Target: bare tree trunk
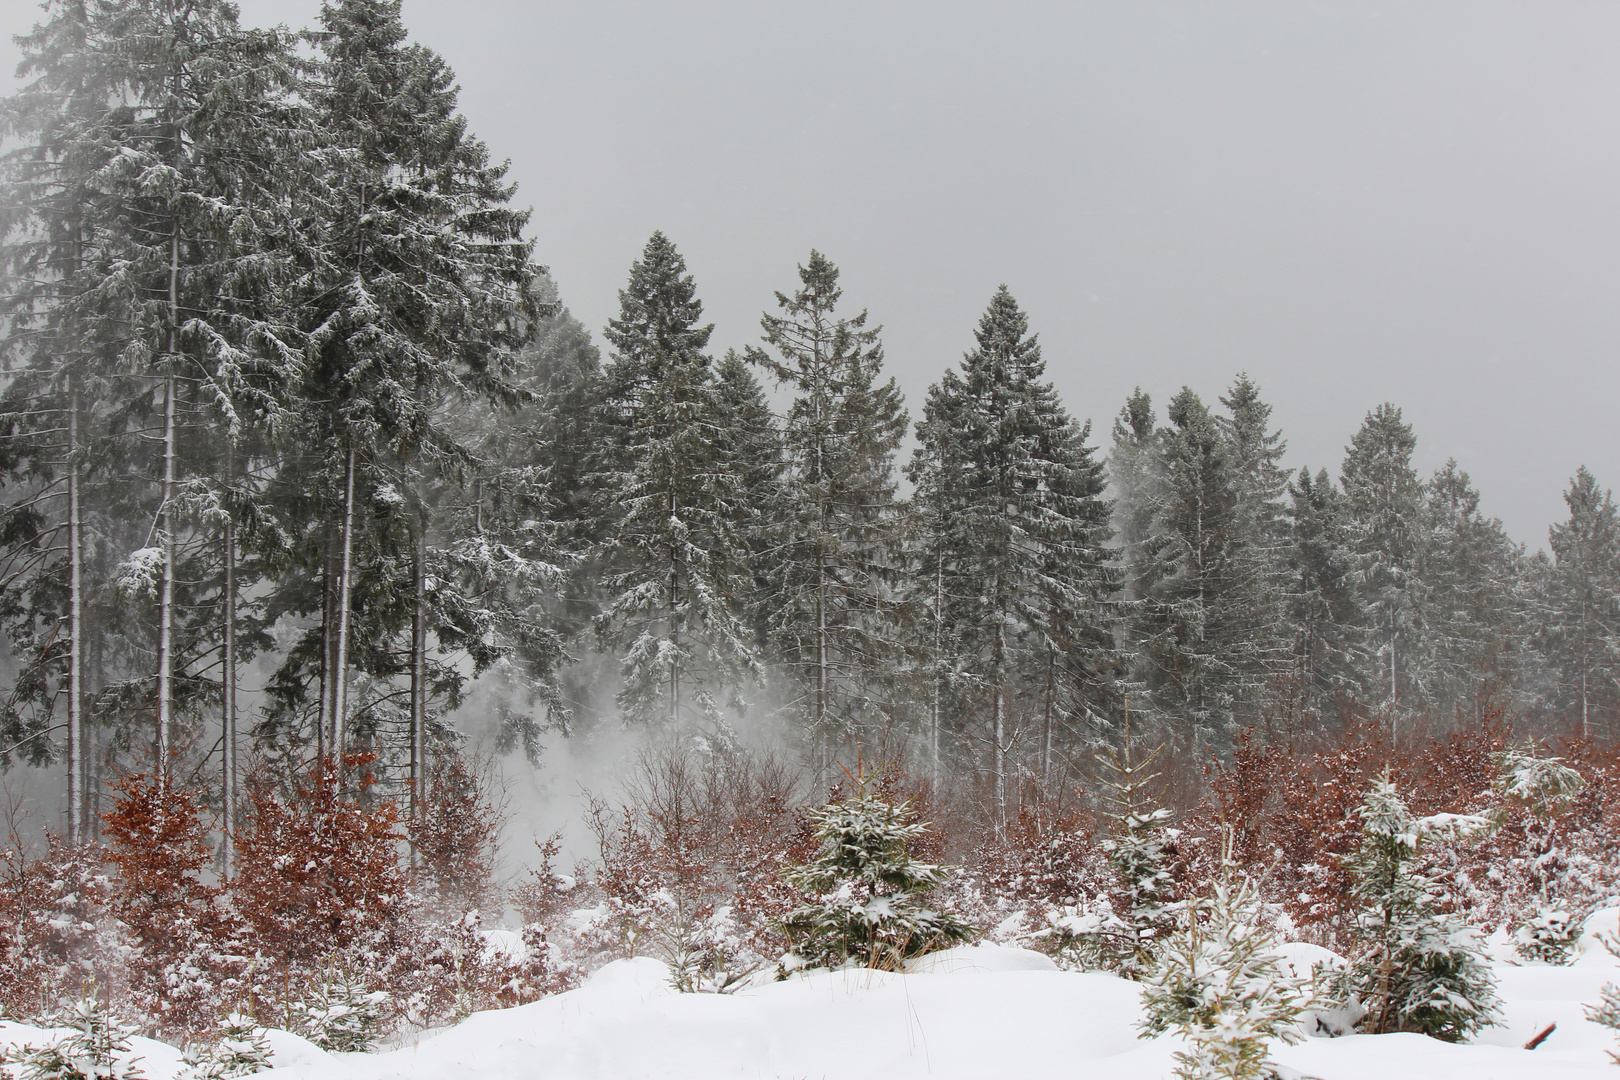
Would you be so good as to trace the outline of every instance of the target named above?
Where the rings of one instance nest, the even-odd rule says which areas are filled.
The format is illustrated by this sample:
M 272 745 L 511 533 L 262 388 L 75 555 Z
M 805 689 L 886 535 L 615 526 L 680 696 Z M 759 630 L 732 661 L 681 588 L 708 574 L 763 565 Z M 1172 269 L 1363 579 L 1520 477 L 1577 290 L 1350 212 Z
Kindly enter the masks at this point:
M 410 728 L 410 813 L 413 820 L 421 820 L 426 794 L 426 757 L 425 734 L 427 688 L 425 663 L 426 621 L 425 565 L 426 557 L 426 517 L 423 513 L 418 527 L 413 557 L 413 580 L 414 600 L 412 618 Z
M 929 740 L 931 782 L 937 787 L 940 782 L 940 739 L 943 671 L 943 553 L 936 560 L 935 624 L 933 657 L 935 670 L 933 680 Z
M 83 840 L 86 815 L 85 791 L 86 769 L 85 725 L 83 711 L 84 641 L 83 594 L 83 559 L 79 448 L 79 401 L 76 387 L 69 394 L 68 497 L 69 618 L 68 693 L 68 839 L 75 846 Z
M 344 476 L 345 481 L 344 510 L 341 531 L 341 551 L 336 601 L 338 624 L 335 661 L 331 675 L 332 691 L 332 727 L 331 754 L 341 762 L 345 744 L 346 706 L 351 598 L 353 583 L 353 532 L 354 528 L 356 452 L 351 442 L 347 451 Z
M 679 722 L 680 619 L 678 611 L 680 555 L 677 546 L 672 544 L 669 584 L 669 607 L 671 651 L 671 661 L 669 679 L 669 693 L 670 701 L 669 724 L 672 731 Z M 671 521 L 675 520 L 679 513 L 678 496 L 672 490 L 669 504 Z
M 829 696 L 827 608 L 827 578 L 825 553 L 822 549 L 822 540 L 818 537 L 817 566 L 817 684 L 815 707 L 815 728 L 822 738 L 830 742 L 831 736 L 826 723 Z
M 1044 707 L 1044 743 L 1042 757 L 1042 785 L 1044 790 L 1050 785 L 1051 763 L 1053 744 L 1055 681 L 1055 652 L 1048 650 L 1048 666 Z
M 324 759 L 327 753 L 328 734 L 332 724 L 332 684 L 336 661 L 337 620 L 336 585 L 336 551 L 339 541 L 337 529 L 329 525 L 322 568 L 322 646 L 320 676 L 320 692 L 315 735 L 317 759 Z
M 993 768 L 995 815 L 995 831 L 998 838 L 1003 834 L 1007 819 L 1006 763 L 1005 724 L 1005 621 L 998 617 L 995 644 L 993 722 Z
M 165 391 L 160 541 L 162 554 L 162 575 L 160 601 L 157 685 L 157 774 L 161 778 L 167 779 L 171 740 L 175 559 L 175 517 L 173 508 L 175 480 L 175 411 L 176 379 L 171 370 L 165 379 Z
M 222 817 L 223 821 L 221 849 L 223 873 L 228 879 L 233 869 L 233 849 L 237 802 L 237 717 L 236 713 L 237 667 L 236 629 L 237 589 L 236 577 L 237 545 L 234 506 L 230 500 L 231 486 L 234 482 L 234 444 L 227 439 L 225 484 L 227 501 L 223 532 L 224 592 L 224 635 L 222 647 Z

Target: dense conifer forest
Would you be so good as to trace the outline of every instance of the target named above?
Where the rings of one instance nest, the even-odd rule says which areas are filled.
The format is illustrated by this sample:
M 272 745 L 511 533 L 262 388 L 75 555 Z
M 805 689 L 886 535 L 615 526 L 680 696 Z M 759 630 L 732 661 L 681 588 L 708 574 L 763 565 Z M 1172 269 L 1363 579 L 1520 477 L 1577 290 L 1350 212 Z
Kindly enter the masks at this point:
M 1490 1018 L 1489 979 L 1440 922 L 1507 928 L 1537 957 L 1567 949 L 1574 923 L 1614 896 L 1620 757 L 1620 525 L 1608 488 L 1578 461 L 1544 547 L 1509 537 L 1455 460 L 1423 476 L 1399 405 L 1372 400 L 1341 461 L 1285 468 L 1284 418 L 1242 372 L 1222 390 L 1143 386 L 1125 402 L 1060 401 L 1047 366 L 1084 367 L 1091 357 L 1042 355 L 1040 319 L 1003 287 L 959 320 L 970 348 L 909 403 L 885 368 L 882 328 L 819 250 L 766 283 L 757 344 L 720 354 L 676 240 L 655 232 L 628 270 L 617 315 L 598 333 L 569 314 L 502 163 L 467 127 L 447 64 L 409 39 L 396 1 L 332 0 L 310 31 L 244 29 L 223 0 L 56 3 L 26 39 L 23 87 L 4 103 L 0 456 L 1 763 L 60 778 L 32 833 L 14 804 L 0 872 L 0 1004 L 36 1016 L 91 979 L 148 1034 L 197 1038 L 235 1010 L 345 1047 L 565 989 L 607 958 L 648 953 L 666 959 L 682 989 L 724 989 L 777 965 L 890 964 L 986 932 L 1081 965 L 1164 982 L 1178 920 L 1263 921 L 1353 957 L 1343 983 L 1370 1005 L 1363 1029 L 1465 1037 Z M 494 869 L 501 829 L 491 759 L 539 762 L 565 742 L 634 733 L 620 783 L 591 795 L 578 835 L 511 852 L 510 881 Z M 894 872 L 860 887 L 916 900 L 895 925 L 851 929 L 816 904 L 841 886 L 838 830 L 870 840 Z M 1448 958 L 1449 1012 L 1395 1000 L 1405 950 Z M 492 954 L 479 936 L 504 925 L 521 946 Z

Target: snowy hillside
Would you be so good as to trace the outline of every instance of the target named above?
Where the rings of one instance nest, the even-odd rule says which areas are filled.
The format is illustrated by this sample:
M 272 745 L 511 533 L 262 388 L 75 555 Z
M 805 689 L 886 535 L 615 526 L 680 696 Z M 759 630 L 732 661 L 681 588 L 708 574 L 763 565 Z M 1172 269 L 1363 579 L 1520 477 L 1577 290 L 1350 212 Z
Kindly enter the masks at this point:
M 1108 974 L 1058 971 L 1044 955 L 984 945 L 924 957 L 905 974 L 857 970 L 821 972 L 728 995 L 675 993 L 662 963 L 644 958 L 612 962 L 577 990 L 514 1009 L 476 1014 L 461 1024 L 388 1053 L 329 1055 L 292 1035 L 271 1033 L 278 1067 L 265 1080 L 530 1080 L 598 1080 L 748 1078 L 1018 1078 L 1022 1080 L 1083 1076 L 1124 1080 L 1159 1080 L 1171 1074 L 1177 1038 L 1138 1039 L 1138 987 Z M 1496 965 L 1505 1006 L 1504 1026 L 1490 1029 L 1476 1045 L 1450 1045 L 1416 1035 L 1350 1036 L 1275 1048 L 1275 1061 L 1300 1076 L 1334 1080 L 1611 1080 L 1611 1033 L 1583 1019 L 1583 1004 L 1596 1000 L 1602 984 L 1620 977 L 1620 964 L 1588 937 L 1580 959 L 1568 967 Z M 136 1041 L 148 1080 L 170 1080 L 180 1073 L 179 1055 L 160 1043 Z M 12 1024 L 0 1029 L 5 1041 L 38 1041 L 44 1033 Z M 1522 1050 L 1522 1043 L 1552 1022 L 1558 1029 L 1535 1051 Z

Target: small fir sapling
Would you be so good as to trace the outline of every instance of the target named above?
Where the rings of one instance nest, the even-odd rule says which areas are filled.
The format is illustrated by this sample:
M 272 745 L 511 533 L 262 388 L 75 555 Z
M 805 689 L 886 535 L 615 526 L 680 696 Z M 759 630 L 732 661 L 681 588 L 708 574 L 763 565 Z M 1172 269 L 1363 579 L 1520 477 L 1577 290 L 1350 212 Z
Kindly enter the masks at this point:
M 234 1011 L 225 1018 L 214 1041 L 193 1057 L 189 1057 L 189 1076 L 198 1080 L 226 1080 L 263 1071 L 271 1067 L 273 1052 L 265 1033 L 265 1028 L 250 1017 Z
M 1259 885 L 1240 871 L 1232 856 L 1231 829 L 1224 837 L 1221 872 L 1208 893 L 1192 899 L 1180 909 L 1176 928 L 1159 946 L 1155 967 L 1144 975 L 1143 1003 L 1147 1013 L 1142 1037 L 1178 1030 L 1185 1038 L 1185 1048 L 1176 1053 L 1176 1076 L 1184 1080 L 1258 1080 L 1269 1075 L 1268 1041 L 1296 1042 L 1299 1038 L 1295 1023 L 1306 1001 L 1300 984 L 1286 972 L 1273 935 L 1264 925 Z
M 313 994 L 294 1008 L 302 1034 L 322 1049 L 333 1052 L 368 1052 L 376 1046 L 384 1034 L 384 1009 L 390 999 L 386 992 L 369 988 L 361 976 L 332 961 L 313 987 Z
M 1613 983 L 1606 983 L 1601 991 L 1601 997 L 1598 1004 L 1586 1007 L 1587 1019 L 1620 1033 L 1620 985 Z M 1609 1055 L 1616 1064 L 1620 1064 L 1620 1054 L 1609 1050 Z
M 1492 790 L 1497 802 L 1491 818 L 1499 828 L 1516 819 L 1523 819 L 1529 866 L 1536 891 L 1535 908 L 1514 930 L 1515 947 L 1521 957 L 1556 964 L 1568 963 L 1574 953 L 1579 923 L 1556 896 L 1560 871 L 1567 868 L 1569 859 L 1556 833 L 1558 822 L 1586 785 L 1580 773 L 1555 757 L 1541 757 L 1529 746 L 1511 748 L 1492 755 L 1497 774 Z
M 139 1059 L 132 1056 L 131 1038 L 138 1033 L 136 1029 L 110 1012 L 103 1003 L 91 994 L 67 1004 L 49 1019 L 50 1026 L 67 1029 L 68 1033 L 42 1046 L 25 1045 L 15 1056 L 16 1080 L 142 1080 L 144 1075 L 137 1065 Z
M 1497 1008 L 1494 978 L 1473 932 L 1454 916 L 1438 911 L 1433 898 L 1439 884 L 1418 858 L 1433 841 L 1462 838 L 1488 827 L 1484 819 L 1446 813 L 1416 820 L 1407 809 L 1386 769 L 1373 783 L 1361 807 L 1362 842 L 1346 861 L 1353 880 L 1351 891 L 1363 951 L 1339 979 L 1339 990 L 1350 1001 L 1367 1009 L 1360 1027 L 1369 1033 L 1414 1032 L 1453 1042 L 1461 1041 L 1494 1022 Z
M 909 958 L 969 941 L 975 932 L 949 912 L 927 906 L 926 896 L 946 881 L 947 871 L 941 866 L 913 861 L 908 850 L 927 830 L 906 801 L 891 802 L 869 788 L 871 776 L 852 774 L 853 793 L 808 813 L 819 846 L 810 862 L 785 868 L 783 881 L 811 898 L 779 920 L 779 928 L 792 947 L 779 966 L 779 978 L 798 968 L 858 966 L 897 971 Z
M 1056 925 L 1084 966 L 1112 969 L 1128 978 L 1137 978 L 1152 967 L 1157 943 L 1175 927 L 1174 884 L 1168 866 L 1174 836 L 1168 826 L 1170 812 L 1158 804 L 1151 791 L 1160 774 L 1148 771 L 1164 749 L 1162 744 L 1140 761 L 1134 759 L 1128 717 L 1121 749 L 1097 756 L 1110 775 L 1103 781 L 1111 794 L 1112 835 L 1102 844 L 1114 876 L 1116 903 L 1111 908 L 1094 903 L 1089 910 Z

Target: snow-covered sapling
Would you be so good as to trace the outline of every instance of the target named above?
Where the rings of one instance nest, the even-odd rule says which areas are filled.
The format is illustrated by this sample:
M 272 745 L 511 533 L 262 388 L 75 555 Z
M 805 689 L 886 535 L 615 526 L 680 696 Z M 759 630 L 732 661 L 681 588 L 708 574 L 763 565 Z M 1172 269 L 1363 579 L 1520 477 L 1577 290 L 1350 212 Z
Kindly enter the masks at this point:
M 1586 1007 L 1586 1014 L 1588 1019 L 1620 1033 L 1620 985 L 1609 983 L 1602 988 L 1600 1002 L 1596 1005 Z M 1616 1064 L 1620 1064 L 1620 1054 L 1610 1051 L 1610 1056 Z
M 798 968 L 857 966 L 896 970 L 909 958 L 970 940 L 974 931 L 949 912 L 927 905 L 926 896 L 945 881 L 946 869 L 912 860 L 908 849 L 927 829 L 907 802 L 891 802 L 869 789 L 862 777 L 854 794 L 809 813 L 818 842 L 817 855 L 807 864 L 788 867 L 783 876 L 786 884 L 808 895 L 809 899 L 778 923 L 792 950 L 782 961 L 781 974 Z
M 1184 1037 L 1186 1046 L 1176 1054 L 1177 1076 L 1183 1080 L 1258 1080 L 1268 1075 L 1269 1041 L 1298 1041 L 1296 1022 L 1306 999 L 1299 983 L 1288 973 L 1271 932 L 1265 927 L 1259 889 L 1231 860 L 1230 832 L 1224 845 L 1222 873 L 1208 894 L 1192 899 L 1181 909 L 1175 931 L 1160 944 L 1155 967 L 1145 975 L 1142 999 L 1147 1013 L 1143 1037 L 1177 1029 Z
M 335 1052 L 366 1052 L 372 1050 L 383 1036 L 383 1008 L 390 999 L 385 991 L 369 989 L 363 979 L 333 963 L 328 967 L 310 999 L 300 1004 L 296 1009 L 302 1034 L 322 1049 Z
M 1416 1032 L 1447 1041 L 1461 1041 L 1494 1021 L 1497 1005 L 1495 981 L 1474 933 L 1454 917 L 1437 910 L 1433 899 L 1439 883 L 1418 857 L 1432 841 L 1461 838 L 1486 829 L 1485 819 L 1450 814 L 1414 819 L 1397 792 L 1387 770 L 1374 781 L 1359 811 L 1363 824 L 1361 845 L 1345 860 L 1353 878 L 1352 893 L 1363 951 L 1341 977 L 1339 989 L 1348 1000 L 1358 1002 L 1368 1010 L 1360 1026 L 1369 1033 Z
M 270 1069 L 273 1054 L 263 1026 L 244 1014 L 233 1012 L 227 1016 L 221 1025 L 216 1040 L 191 1059 L 190 1075 L 198 1080 L 226 1080 Z
M 67 1033 L 42 1046 L 25 1045 L 15 1056 L 15 1074 L 18 1080 L 141 1080 L 143 1075 L 132 1052 L 130 1040 L 138 1031 L 114 1015 L 95 996 L 87 996 L 66 1005 L 49 1019 L 50 1026 L 67 1029 Z
M 1128 978 L 1135 978 L 1152 968 L 1158 943 L 1175 927 L 1174 886 L 1169 867 L 1173 834 L 1169 827 L 1170 811 L 1160 806 L 1154 792 L 1159 773 L 1148 771 L 1164 748 L 1162 744 L 1140 761 L 1134 760 L 1128 719 L 1121 750 L 1097 757 L 1110 775 L 1104 782 L 1111 792 L 1113 833 L 1102 845 L 1114 874 L 1117 908 L 1112 919 L 1102 914 L 1075 924 L 1076 952 L 1093 960 L 1093 965 L 1111 968 Z
M 1568 810 L 1586 784 L 1580 773 L 1555 757 L 1542 757 L 1530 746 L 1511 748 L 1492 755 L 1498 773 L 1492 789 L 1497 803 L 1491 815 L 1494 824 L 1501 828 L 1517 817 L 1523 820 L 1529 867 L 1537 893 L 1534 910 L 1515 930 L 1515 945 L 1521 957 L 1557 964 L 1567 963 L 1574 954 L 1579 923 L 1561 902 L 1559 885 L 1569 861 L 1556 833 L 1558 821 Z

